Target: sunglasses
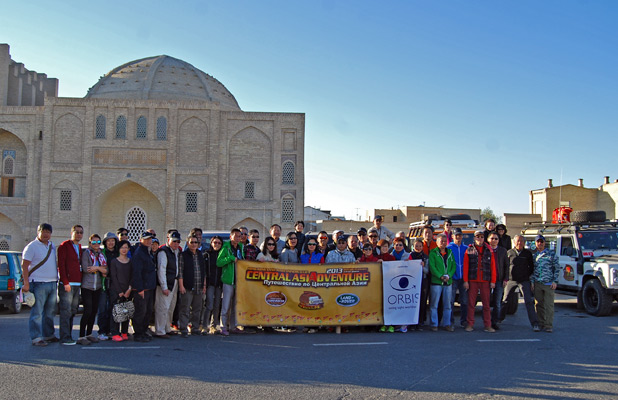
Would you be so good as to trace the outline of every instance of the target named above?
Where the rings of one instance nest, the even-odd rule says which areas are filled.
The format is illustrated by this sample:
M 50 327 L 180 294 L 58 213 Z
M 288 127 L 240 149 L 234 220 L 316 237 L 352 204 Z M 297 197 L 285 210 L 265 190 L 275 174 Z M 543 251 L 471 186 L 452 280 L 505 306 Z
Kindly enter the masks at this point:
M 189 244 L 199 244 L 199 242 L 197 241 L 190 241 Z
M 91 244 L 101 244 L 101 240 L 94 240 L 96 241 L 91 241 Z
M 211 243 L 214 245 L 215 244 L 223 245 L 221 244 L 223 243 L 219 241 L 215 241 Z
M 478 238 L 484 238 L 484 235 L 476 235 L 473 237 Z
M 273 243 L 269 243 L 268 242 L 267 247 L 272 247 L 270 246 L 274 247 L 276 245 Z
M 306 245 L 311 246 L 315 246 L 318 244 L 316 243 L 309 243 Z
M 376 238 L 379 236 L 375 235 L 369 235 L 370 238 Z
M 329 238 L 325 237 L 319 237 L 320 240 L 326 240 Z

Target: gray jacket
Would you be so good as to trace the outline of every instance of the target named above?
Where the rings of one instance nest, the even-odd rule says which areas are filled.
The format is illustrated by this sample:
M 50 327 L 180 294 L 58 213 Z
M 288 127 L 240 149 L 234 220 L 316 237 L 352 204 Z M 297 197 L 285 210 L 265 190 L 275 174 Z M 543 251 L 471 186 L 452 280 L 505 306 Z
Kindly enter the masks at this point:
M 85 249 L 82 253 L 81 262 L 82 276 L 81 287 L 87 289 L 94 290 L 98 290 L 102 288 L 102 276 L 100 272 L 90 273 L 87 272 L 87 268 L 94 265 L 91 256 L 91 249 Z M 106 257 L 100 252 L 96 254 L 96 258 L 100 253 L 103 259 Z M 98 267 L 98 260 L 97 265 Z

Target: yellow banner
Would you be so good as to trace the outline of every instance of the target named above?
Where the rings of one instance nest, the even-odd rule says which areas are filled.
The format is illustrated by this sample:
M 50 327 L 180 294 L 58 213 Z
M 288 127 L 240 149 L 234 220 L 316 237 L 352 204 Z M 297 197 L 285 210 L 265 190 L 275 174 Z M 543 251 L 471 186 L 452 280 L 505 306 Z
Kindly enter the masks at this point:
M 340 264 L 285 264 L 239 260 L 236 263 L 236 308 L 238 325 L 251 326 L 296 326 L 383 325 L 381 267 L 380 263 Z

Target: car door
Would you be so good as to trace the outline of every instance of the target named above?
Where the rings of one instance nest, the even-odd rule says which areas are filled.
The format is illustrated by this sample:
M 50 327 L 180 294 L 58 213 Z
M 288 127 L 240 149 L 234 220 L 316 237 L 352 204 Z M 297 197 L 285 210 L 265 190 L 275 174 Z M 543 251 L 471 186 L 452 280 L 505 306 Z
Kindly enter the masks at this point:
M 555 253 L 557 254 L 560 266 L 560 272 L 558 282 L 559 287 L 566 288 L 578 288 L 578 282 L 581 278 L 577 273 L 577 265 L 578 255 L 574 236 L 569 234 L 569 235 L 560 236 L 557 244 L 559 250 Z

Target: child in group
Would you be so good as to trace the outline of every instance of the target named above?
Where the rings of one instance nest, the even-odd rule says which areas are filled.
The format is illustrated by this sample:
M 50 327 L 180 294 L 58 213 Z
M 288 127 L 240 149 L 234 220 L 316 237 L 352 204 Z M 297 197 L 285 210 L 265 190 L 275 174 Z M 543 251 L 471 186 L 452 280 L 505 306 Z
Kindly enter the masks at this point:
M 421 238 L 417 238 L 414 243 L 413 250 L 410 254 L 409 260 L 421 260 L 423 268 L 423 274 L 421 288 L 421 294 L 419 310 L 419 317 L 418 324 L 413 326 L 413 330 L 421 331 L 426 319 L 427 305 L 427 300 L 429 288 L 429 274 L 427 258 L 423 250 L 423 241 Z
M 362 248 L 363 254 L 359 259 L 358 262 L 377 262 L 380 260 L 375 256 L 373 254 L 373 246 L 369 243 L 365 243 Z

